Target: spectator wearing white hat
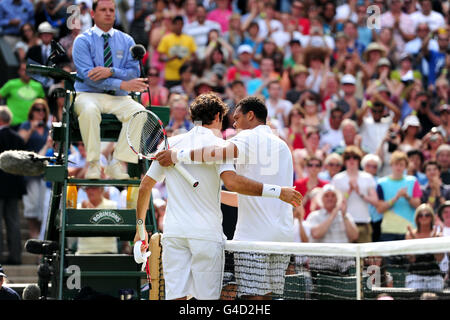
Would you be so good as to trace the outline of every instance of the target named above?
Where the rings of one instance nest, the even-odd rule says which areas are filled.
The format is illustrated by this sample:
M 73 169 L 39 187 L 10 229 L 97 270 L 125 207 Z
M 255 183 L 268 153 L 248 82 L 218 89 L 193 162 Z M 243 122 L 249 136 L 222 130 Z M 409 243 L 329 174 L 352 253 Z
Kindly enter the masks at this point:
M 337 106 L 341 108 L 344 112 L 344 118 L 349 118 L 356 121 L 356 111 L 361 108 L 362 100 L 355 98 L 356 88 L 356 81 L 355 77 L 351 74 L 345 74 L 341 79 L 340 83 L 341 85 L 341 89 L 343 93 L 343 97 L 337 101 Z
M 27 53 L 26 58 L 30 59 L 39 64 L 46 65 L 49 56 L 51 52 L 51 42 L 54 38 L 56 36 L 57 30 L 52 27 L 49 22 L 42 22 L 39 26 L 37 31 L 42 42 L 40 45 L 37 45 L 30 48 Z
M 405 88 L 413 84 L 414 84 L 415 80 L 422 80 L 422 74 L 417 70 L 413 70 L 413 59 L 412 55 L 404 51 L 400 56 L 399 61 L 399 68 L 391 72 L 390 78 L 398 83 L 401 82 Z
M 398 149 L 406 153 L 410 150 L 415 149 L 421 149 L 422 143 L 421 139 L 416 138 L 421 128 L 419 118 L 414 115 L 410 115 L 406 117 L 402 126 L 403 137 Z
M 253 53 L 252 46 L 245 44 L 239 46 L 237 53 L 238 57 L 238 61 L 235 62 L 234 66 L 230 67 L 228 70 L 226 77 L 227 82 L 230 83 L 236 80 L 242 80 L 245 84 L 248 80 L 261 77 L 261 71 L 253 66 L 252 59 Z

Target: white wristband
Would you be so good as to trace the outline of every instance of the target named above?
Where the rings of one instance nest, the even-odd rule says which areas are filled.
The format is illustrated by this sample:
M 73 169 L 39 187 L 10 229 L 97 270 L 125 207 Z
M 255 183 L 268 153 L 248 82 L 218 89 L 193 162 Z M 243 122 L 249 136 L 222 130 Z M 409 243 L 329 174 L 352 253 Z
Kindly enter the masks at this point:
M 180 162 L 191 162 L 190 153 L 191 150 L 189 149 L 179 149 L 181 150 L 177 150 L 177 161 Z
M 279 198 L 279 197 L 281 193 L 281 187 L 277 185 L 263 184 L 263 186 L 262 197 L 266 197 Z

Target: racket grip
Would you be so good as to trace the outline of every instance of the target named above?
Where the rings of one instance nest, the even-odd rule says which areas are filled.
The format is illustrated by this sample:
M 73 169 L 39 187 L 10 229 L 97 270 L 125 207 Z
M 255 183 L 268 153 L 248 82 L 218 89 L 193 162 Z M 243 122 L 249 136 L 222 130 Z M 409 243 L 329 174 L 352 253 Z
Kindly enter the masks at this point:
M 199 181 L 192 176 L 183 166 L 179 165 L 175 165 L 174 167 L 183 177 L 191 186 L 195 188 L 198 186 L 199 182 Z

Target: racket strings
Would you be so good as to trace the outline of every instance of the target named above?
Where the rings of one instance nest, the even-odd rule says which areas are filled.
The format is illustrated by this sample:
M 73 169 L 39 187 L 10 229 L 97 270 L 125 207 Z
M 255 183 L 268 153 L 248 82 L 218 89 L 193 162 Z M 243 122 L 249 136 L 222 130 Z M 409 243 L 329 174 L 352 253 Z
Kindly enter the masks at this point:
M 139 152 L 144 155 L 150 156 L 156 153 L 158 146 L 164 139 L 164 132 L 163 128 L 158 120 L 149 113 L 145 112 L 140 114 L 138 121 L 143 124 L 139 144 Z

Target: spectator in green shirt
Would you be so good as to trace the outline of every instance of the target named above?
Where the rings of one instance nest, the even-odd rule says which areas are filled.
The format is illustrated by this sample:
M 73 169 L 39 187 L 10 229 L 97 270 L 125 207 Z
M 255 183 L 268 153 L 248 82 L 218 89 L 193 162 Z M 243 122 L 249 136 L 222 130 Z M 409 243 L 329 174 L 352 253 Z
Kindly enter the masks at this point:
M 44 89 L 40 83 L 30 78 L 26 73 L 26 63 L 20 63 L 19 70 L 18 69 L 19 78 L 8 80 L 0 90 L 0 97 L 6 99 L 6 103 L 13 115 L 11 126 L 12 128 L 17 130 L 20 124 L 26 121 L 28 116 L 29 110 L 33 102 L 37 98 L 45 98 Z

